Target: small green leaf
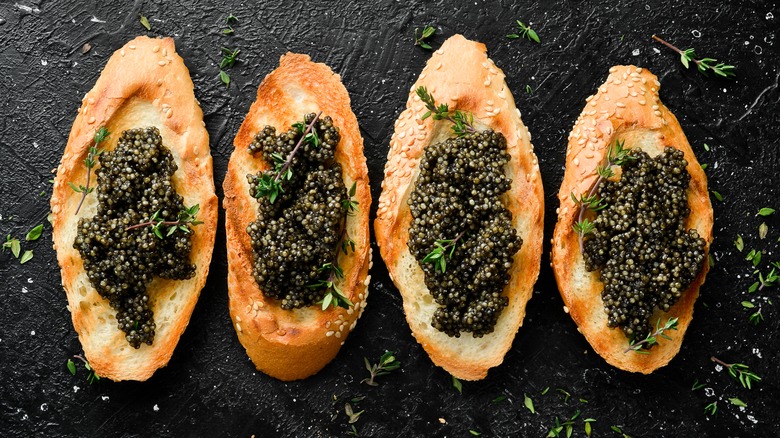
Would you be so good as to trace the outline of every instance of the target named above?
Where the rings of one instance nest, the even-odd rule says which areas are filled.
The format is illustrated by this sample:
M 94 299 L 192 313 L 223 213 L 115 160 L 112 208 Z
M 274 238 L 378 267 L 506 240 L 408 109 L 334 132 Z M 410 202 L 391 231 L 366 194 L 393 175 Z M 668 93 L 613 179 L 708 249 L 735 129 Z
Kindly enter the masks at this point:
M 737 238 L 734 242 L 735 245 L 737 249 L 741 252 L 742 252 L 744 248 L 744 244 L 743 239 L 738 233 Z
M 219 75 L 220 79 L 226 86 L 227 87 L 229 86 L 231 81 L 230 77 L 225 71 L 221 70 L 220 69 Z
M 713 190 L 712 193 L 718 201 L 722 202 L 723 200 L 723 196 L 718 192 Z
M 750 309 L 755 308 L 755 305 L 752 303 L 748 301 L 742 301 L 741 304 L 744 308 L 748 308 Z
M 139 20 L 143 27 L 148 31 L 152 30 L 149 22 L 147 18 L 143 15 L 141 15 Z
M 33 258 L 33 251 L 31 250 L 26 250 L 21 257 L 20 262 L 20 264 L 24 264 Z
M 702 170 L 706 170 L 708 168 L 708 164 L 704 163 L 703 163 L 699 166 L 701 166 Z
M 524 392 L 524 406 L 533 414 L 535 414 L 535 410 L 532 399 L 529 397 Z
M 67 363 L 67 367 L 69 371 L 72 375 L 76 375 L 76 367 L 74 362 L 70 359 L 68 359 Z
M 541 391 L 541 395 L 546 395 L 550 388 L 549 386 L 547 387 L 543 390 Z
M 747 404 L 738 398 L 734 397 L 736 398 L 729 398 L 729 400 L 731 403 L 732 404 L 741 407 L 747 407 Z
M 710 148 L 708 144 L 706 143 L 704 143 L 703 146 L 705 150 L 709 152 L 710 150 Z
M 762 223 L 759 227 L 759 237 L 761 240 L 765 239 L 768 233 L 768 227 L 766 223 Z
M 508 399 L 506 395 L 499 395 L 490 402 L 493 403 L 499 403 Z
M 28 232 L 26 236 L 24 237 L 29 243 L 29 241 L 38 240 L 39 236 L 40 238 L 43 231 L 43 224 L 40 224 Z
M 471 430 L 471 428 L 469 431 L 471 435 L 476 436 L 480 436 L 483 435 L 479 432 L 475 430 Z
M 683 65 L 687 68 L 689 68 L 689 61 L 685 53 L 681 53 L 680 56 L 680 60 Z
M 533 29 L 529 28 L 528 29 L 528 34 L 529 38 L 537 43 L 540 43 L 540 40 L 537 34 Z
M 462 394 L 462 384 L 460 380 L 454 376 L 452 376 L 452 384 L 455 389 L 461 394 Z
M 774 213 L 775 211 L 775 209 L 766 207 L 762 208 L 761 208 L 757 214 L 758 215 L 766 217 Z

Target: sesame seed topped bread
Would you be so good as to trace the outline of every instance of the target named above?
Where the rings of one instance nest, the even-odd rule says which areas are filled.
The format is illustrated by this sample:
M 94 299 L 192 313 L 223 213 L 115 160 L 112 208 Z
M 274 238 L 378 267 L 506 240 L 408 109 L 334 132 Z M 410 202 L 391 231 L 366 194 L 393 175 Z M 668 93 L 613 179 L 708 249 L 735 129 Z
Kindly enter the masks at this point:
M 75 330 L 78 334 L 87 359 L 97 375 L 114 380 L 146 380 L 159 368 L 167 364 L 180 337 L 186 327 L 208 273 L 217 222 L 217 199 L 214 192 L 211 157 L 202 112 L 195 98 L 188 70 L 176 52 L 172 38 L 156 39 L 137 37 L 113 54 L 93 88 L 84 97 L 71 131 L 54 183 L 51 205 L 54 243 Z M 97 211 L 97 190 L 86 197 L 83 206 L 76 212 L 82 195 L 71 188 L 68 183 L 83 184 L 87 177 L 87 169 L 84 162 L 97 130 L 104 125 L 111 134 L 99 147 L 105 151 L 113 150 L 123 131 L 135 128 L 157 127 L 162 138 L 162 142 L 170 151 L 178 168 L 172 178 L 174 188 L 183 198 L 186 206 L 201 206 L 197 218 L 202 224 L 192 227 L 190 263 L 197 265 L 195 275 L 187 280 L 168 280 L 157 277 L 148 284 L 147 291 L 157 330 L 152 344 L 133 348 L 117 325 L 116 312 L 91 284 L 79 252 L 74 247 L 79 219 L 93 217 Z M 93 170 L 91 187 L 95 187 L 96 178 Z M 100 161 L 96 160 L 95 169 L 100 168 Z
M 525 315 L 525 308 L 538 275 L 542 246 L 543 220 L 543 188 L 537 160 L 530 142 L 530 134 L 521 121 L 520 114 L 504 79 L 504 73 L 488 58 L 483 44 L 454 35 L 435 51 L 410 91 L 406 110 L 399 115 L 391 141 L 375 226 L 377 241 L 391 277 L 402 296 L 406 317 L 414 336 L 435 363 L 456 377 L 465 380 L 478 380 L 486 377 L 489 368 L 501 364 Z M 506 137 L 506 152 L 511 156 L 504 169 L 511 182 L 511 187 L 502 197 L 502 204 L 511 213 L 513 226 L 523 242 L 509 269 L 510 279 L 503 292 L 510 302 L 500 315 L 493 332 L 478 338 L 464 332 L 460 337 L 451 337 L 430 325 L 437 305 L 425 284 L 423 271 L 407 246 L 410 224 L 412 219 L 408 202 L 418 176 L 420 160 L 427 146 L 440 142 L 452 136 L 451 123 L 445 120 L 422 119 L 427 109 L 414 90 L 424 85 L 437 100 L 437 104 L 448 104 L 450 109 L 472 113 L 477 130 L 492 129 Z
M 228 282 L 230 314 L 238 337 L 257 369 L 275 378 L 287 381 L 305 378 L 317 372 L 334 358 L 365 308 L 369 281 L 368 271 L 371 265 L 368 218 L 371 201 L 367 167 L 357 120 L 350 107 L 350 98 L 338 75 L 324 64 L 312 62 L 307 55 L 289 53 L 281 57 L 279 67 L 266 76 L 258 88 L 257 96 L 235 138 L 233 151 L 224 183 L 228 261 Z M 253 257 L 252 242 L 246 227 L 258 217 L 258 201 L 251 195 L 247 176 L 271 167 L 259 156 L 252 156 L 247 147 L 267 124 L 282 132 L 308 114 L 318 112 L 331 117 L 341 136 L 335 151 L 335 161 L 341 165 L 344 184 L 348 188 L 357 183 L 354 198 L 358 203 L 358 211 L 346 218 L 346 230 L 355 243 L 355 250 L 339 254 L 338 263 L 345 276 L 336 282 L 342 293 L 354 304 L 351 308 L 329 307 L 323 311 L 319 304 L 290 310 L 281 309 L 280 301 L 265 297 L 253 275 Z
M 706 176 L 698 162 L 676 118 L 661 102 L 659 96 L 660 84 L 655 76 L 645 69 L 633 66 L 615 66 L 610 69 L 608 78 L 595 94 L 586 99 L 586 105 L 571 131 L 566 156 L 566 169 L 559 193 L 560 206 L 552 244 L 552 262 L 559 289 L 565 304 L 564 311 L 569 313 L 594 350 L 613 366 L 628 371 L 648 374 L 665 365 L 678 353 L 686 330 L 692 318 L 694 304 L 708 269 L 706 254 L 712 241 L 713 213 L 707 190 Z M 578 235 L 572 228 L 578 219 L 579 211 L 571 196 L 586 192 L 597 177 L 597 167 L 604 162 L 608 147 L 617 140 L 624 141 L 625 148 L 640 148 L 652 157 L 660 155 L 666 147 L 673 147 L 683 152 L 691 179 L 687 193 L 690 214 L 685 223 L 686 229 L 694 228 L 705 242 L 705 260 L 698 274 L 688 288 L 668 312 L 655 311 L 650 321 L 654 324 L 659 319 L 678 318 L 678 330 L 666 332 L 671 340 L 659 338 L 658 343 L 645 354 L 638 354 L 633 351 L 626 352 L 629 342 L 622 330 L 607 327 L 607 315 L 601 295 L 604 285 L 599 279 L 599 271 L 588 272 L 579 246 Z

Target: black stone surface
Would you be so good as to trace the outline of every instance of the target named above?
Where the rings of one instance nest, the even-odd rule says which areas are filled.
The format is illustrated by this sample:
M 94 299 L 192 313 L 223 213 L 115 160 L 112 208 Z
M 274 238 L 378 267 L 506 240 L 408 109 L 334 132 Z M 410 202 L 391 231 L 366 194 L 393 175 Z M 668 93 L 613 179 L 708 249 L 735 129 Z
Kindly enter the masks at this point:
M 0 234 L 22 238 L 34 225 L 45 222 L 49 207 L 51 169 L 58 163 L 82 96 L 91 88 L 110 54 L 138 34 L 172 36 L 192 75 L 211 138 L 217 186 L 221 186 L 234 136 L 261 80 L 287 51 L 308 53 L 342 75 L 365 139 L 374 199 L 378 198 L 392 125 L 429 53 L 412 45 L 414 28 L 437 23 L 434 48 L 455 32 L 486 43 L 490 55 L 504 71 L 536 146 L 546 191 L 545 252 L 541 273 L 525 322 L 504 362 L 482 382 L 464 383 L 462 396 L 453 388 L 450 377 L 431 362 L 412 337 L 403 317 L 400 298 L 377 255 L 368 309 L 336 359 L 319 374 L 302 382 L 281 383 L 255 371 L 233 332 L 227 310 L 225 236 L 219 228 L 209 280 L 170 364 L 144 383 L 86 382 L 83 368 L 75 378 L 66 370 L 66 359 L 82 352 L 70 320 L 47 224 L 41 241 L 21 243 L 36 256 L 24 266 L 7 254 L 0 255 L 0 436 L 270 436 L 309 437 L 344 436 L 350 430 L 343 412 L 344 397 L 366 396 L 356 407 L 365 411 L 355 425 L 361 436 L 471 436 L 470 429 L 488 436 L 545 436 L 556 421 L 581 412 L 572 436 L 584 436 L 582 418 L 595 418 L 593 436 L 620 436 L 609 428 L 618 424 L 630 437 L 697 436 L 725 437 L 778 436 L 780 297 L 776 286 L 749 295 L 753 268 L 731 243 L 739 232 L 747 248 L 765 249 L 762 272 L 779 257 L 780 213 L 766 219 L 770 236 L 760 241 L 757 229 L 763 219 L 755 216 L 761 206 L 780 208 L 778 22 L 780 15 L 776 2 L 631 1 L 509 2 L 460 1 L 308 2 L 198 2 L 194 0 L 132 2 L 9 0 L 0 5 Z M 632 63 L 648 68 L 661 78 L 661 97 L 679 119 L 701 162 L 709 164 L 710 189 L 722 193 L 724 202 L 715 201 L 715 265 L 703 289 L 681 352 L 668 366 L 647 377 L 614 370 L 593 352 L 563 309 L 549 265 L 549 250 L 567 136 L 587 97 L 602 83 L 611 64 Z M 737 81 L 709 78 L 683 68 L 675 54 L 649 39 L 654 32 L 682 47 L 737 65 Z M 387 348 L 403 362 L 402 370 L 381 378 L 379 387 L 362 386 L 364 356 L 374 360 Z M 745 390 L 710 363 L 710 356 L 746 363 L 765 380 Z M 242 48 L 229 89 L 219 81 L 217 65 L 222 46 Z M 516 18 L 532 24 L 542 44 L 505 38 Z M 766 320 L 757 327 L 748 324 L 743 299 L 762 307 Z M 220 33 L 229 12 L 239 17 L 233 37 Z M 717 400 L 719 412 L 711 418 L 703 413 L 704 406 Z M 523 393 L 534 399 L 536 415 L 523 408 Z M 150 18 L 151 33 L 137 22 L 140 12 Z M 746 410 L 730 404 L 733 396 L 747 403 Z M 690 391 L 695 378 L 707 388 Z M 556 387 L 572 394 L 567 402 Z M 501 394 L 509 400 L 490 403 Z

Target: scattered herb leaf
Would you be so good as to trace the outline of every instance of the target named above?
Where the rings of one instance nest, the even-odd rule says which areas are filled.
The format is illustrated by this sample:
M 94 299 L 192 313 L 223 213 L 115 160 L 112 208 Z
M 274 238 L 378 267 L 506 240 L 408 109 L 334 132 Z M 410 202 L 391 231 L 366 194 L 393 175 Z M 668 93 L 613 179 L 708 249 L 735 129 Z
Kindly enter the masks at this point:
M 744 244 L 742 236 L 738 234 L 737 237 L 737 238 L 734 242 L 736 248 L 741 252 L 742 252 L 744 248 Z
M 713 190 L 712 193 L 717 200 L 721 202 L 723 201 L 723 196 L 718 192 Z
M 140 15 L 140 19 L 139 20 L 142 26 L 148 31 L 152 30 L 148 19 L 144 15 Z
M 25 239 L 28 241 L 34 241 L 40 238 L 43 228 L 43 224 L 39 224 L 28 232 L 26 235 Z
M 757 214 L 757 216 L 763 216 L 765 217 L 770 215 L 774 213 L 775 211 L 775 209 L 766 207 L 762 208 L 761 208 Z
M 459 110 L 451 112 L 447 104 L 441 104 L 437 106 L 434 97 L 428 92 L 426 87 L 422 86 L 416 89 L 417 96 L 425 103 L 427 111 L 421 118 L 421 121 L 432 116 L 433 120 L 447 120 L 454 124 L 452 128 L 456 136 L 462 136 L 468 133 L 474 133 L 476 130 L 473 125 L 473 115 Z
M 415 27 L 415 41 L 414 45 L 419 46 L 424 49 L 428 50 L 432 50 L 432 48 L 426 40 L 435 34 L 436 30 L 433 26 L 427 25 L 422 29 L 422 34 L 418 36 L 419 29 Z
M 715 401 L 705 406 L 704 411 L 707 415 L 713 416 L 716 414 L 717 410 L 717 401 Z
M 2 245 L 3 250 L 9 249 L 15 258 L 19 258 L 20 252 L 21 252 L 21 248 L 19 240 L 15 238 L 12 238 L 10 234 L 7 237 L 7 241 Z
M 729 398 L 729 400 L 731 403 L 732 404 L 741 407 L 747 407 L 747 404 L 738 398 L 734 397 L 736 398 Z
M 378 383 L 375 382 L 375 378 L 386 375 L 393 371 L 397 370 L 401 366 L 400 362 L 396 360 L 394 353 L 390 351 L 386 351 L 380 358 L 378 363 L 372 365 L 367 358 L 364 357 L 365 365 L 370 374 L 370 377 L 362 380 L 361 383 L 365 383 L 370 386 L 378 386 Z
M 669 48 L 673 50 L 679 54 L 681 63 L 688 69 L 692 61 L 695 64 L 699 72 L 705 74 L 709 71 L 711 71 L 717 75 L 726 78 L 732 78 L 736 76 L 735 71 L 736 67 L 732 65 L 728 65 L 724 63 L 719 63 L 716 59 L 704 57 L 698 60 L 693 48 L 682 50 L 654 35 L 653 34 L 652 38 Z
M 512 39 L 525 38 L 536 43 L 540 43 L 540 39 L 535 31 L 531 27 L 526 25 L 522 22 L 516 19 L 516 25 L 520 33 L 507 34 L 507 38 Z
M 24 264 L 33 258 L 33 251 L 31 250 L 26 250 L 22 255 L 20 259 L 20 264 Z
M 534 408 L 533 401 L 528 395 L 524 393 L 524 405 L 532 414 L 536 413 Z
M 460 380 L 454 376 L 450 376 L 452 377 L 452 384 L 455 389 L 461 394 L 462 394 L 462 384 Z
M 742 386 L 747 389 L 752 389 L 752 382 L 759 382 L 763 379 L 751 371 L 747 365 L 739 363 L 735 363 L 729 364 L 713 356 L 710 360 L 721 365 L 727 369 L 729 374 L 736 380 L 739 381 Z

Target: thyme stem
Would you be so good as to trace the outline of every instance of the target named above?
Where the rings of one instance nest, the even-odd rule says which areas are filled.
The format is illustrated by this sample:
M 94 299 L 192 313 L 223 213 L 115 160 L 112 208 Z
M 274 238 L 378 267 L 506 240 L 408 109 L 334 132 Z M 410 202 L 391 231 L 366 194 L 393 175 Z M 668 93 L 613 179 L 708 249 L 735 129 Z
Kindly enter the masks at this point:
M 275 177 L 273 182 L 278 183 L 282 176 L 287 170 L 292 163 L 292 159 L 300 147 L 303 143 L 306 136 L 311 130 L 319 118 L 323 111 L 319 111 L 314 118 L 306 127 L 298 142 L 294 148 L 290 153 L 287 158 L 283 166 L 279 171 Z

